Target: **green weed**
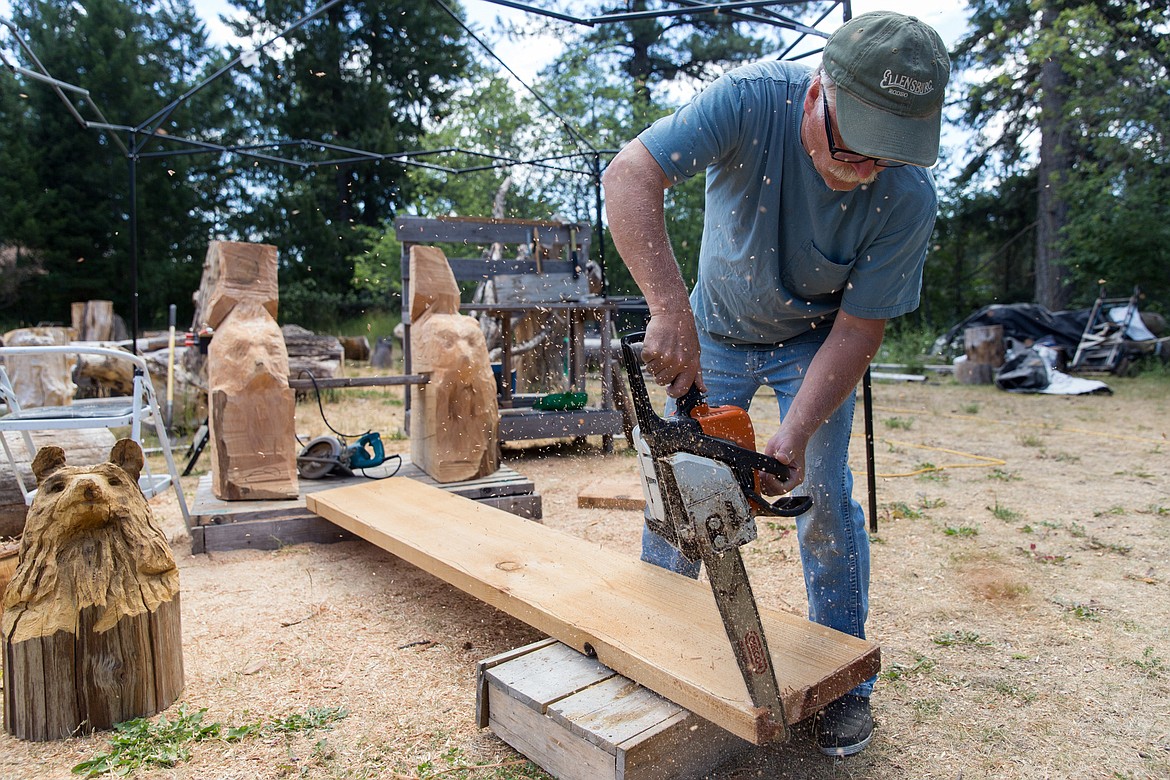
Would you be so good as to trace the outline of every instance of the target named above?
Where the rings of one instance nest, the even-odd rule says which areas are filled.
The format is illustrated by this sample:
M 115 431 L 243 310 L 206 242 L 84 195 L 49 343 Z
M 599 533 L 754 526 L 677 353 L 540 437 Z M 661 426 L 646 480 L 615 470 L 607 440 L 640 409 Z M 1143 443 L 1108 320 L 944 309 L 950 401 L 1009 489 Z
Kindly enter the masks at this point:
M 892 417 L 884 420 L 884 424 L 888 427 L 893 429 L 910 430 L 914 421 L 911 417 L 910 419 L 897 417 Z
M 1142 658 L 1129 662 L 1147 676 L 1153 678 L 1159 677 L 1166 672 L 1166 666 L 1164 661 L 1161 657 L 1154 655 L 1154 647 L 1145 647 Z
M 109 773 L 127 775 L 141 768 L 174 766 L 190 757 L 191 745 L 210 740 L 235 742 L 254 735 L 284 734 L 326 728 L 331 722 L 346 717 L 347 711 L 340 708 L 313 708 L 302 714 L 294 714 L 281 719 L 235 726 L 204 722 L 206 707 L 189 713 L 185 706 L 180 706 L 173 721 L 162 715 L 156 723 L 145 717 L 115 724 L 109 751 L 73 766 L 72 773 L 85 777 L 94 777 Z
M 910 664 L 892 663 L 880 672 L 879 677 L 884 680 L 892 682 L 900 680 L 910 676 L 925 675 L 933 671 L 935 663 L 931 658 L 915 653 L 915 661 Z
M 979 646 L 977 647 L 990 646 L 992 643 L 988 640 L 984 639 L 976 632 L 965 630 L 960 631 L 946 632 L 932 637 L 932 642 L 941 646 Z
M 896 502 L 889 505 L 888 510 L 891 519 L 920 519 L 923 515 L 920 511 L 903 502 Z
M 1013 522 L 1023 519 L 1023 514 L 1000 504 L 997 499 L 995 505 L 987 508 L 995 518 L 1005 522 Z
M 987 475 L 988 479 L 1006 482 L 1018 481 L 1022 478 L 1011 472 L 998 468 L 993 468 Z
M 949 526 L 944 529 L 944 534 L 951 536 L 967 537 L 968 538 L 977 536 L 979 532 L 978 528 L 967 526 L 963 526 L 955 527 Z

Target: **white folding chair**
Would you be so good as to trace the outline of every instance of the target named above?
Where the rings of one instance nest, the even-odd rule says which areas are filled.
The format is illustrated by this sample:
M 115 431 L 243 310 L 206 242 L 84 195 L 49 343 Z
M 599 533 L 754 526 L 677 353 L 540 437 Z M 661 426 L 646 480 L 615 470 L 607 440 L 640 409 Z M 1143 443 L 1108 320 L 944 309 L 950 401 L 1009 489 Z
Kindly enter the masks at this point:
M 76 345 L 61 346 L 30 346 L 0 347 L 0 356 L 6 363 L 0 365 L 0 398 L 7 407 L 7 412 L 0 417 L 0 442 L 26 503 L 31 505 L 37 489 L 26 486 L 5 433 L 19 433 L 23 439 L 30 463 L 35 456 L 36 449 L 31 435 L 32 431 L 130 427 L 130 438 L 142 445 L 142 423 L 146 422 L 154 426 L 168 469 L 167 475 L 153 475 L 147 465 L 139 479 L 140 487 L 148 498 L 163 492 L 169 487 L 174 489 L 185 522 L 189 525 L 190 517 L 164 423 L 144 359 L 140 356 L 118 349 Z M 91 355 L 117 360 L 126 360 L 132 364 L 133 386 L 132 395 L 93 399 L 78 399 L 65 406 L 22 407 L 5 366 L 10 357 L 34 356 L 48 354 Z

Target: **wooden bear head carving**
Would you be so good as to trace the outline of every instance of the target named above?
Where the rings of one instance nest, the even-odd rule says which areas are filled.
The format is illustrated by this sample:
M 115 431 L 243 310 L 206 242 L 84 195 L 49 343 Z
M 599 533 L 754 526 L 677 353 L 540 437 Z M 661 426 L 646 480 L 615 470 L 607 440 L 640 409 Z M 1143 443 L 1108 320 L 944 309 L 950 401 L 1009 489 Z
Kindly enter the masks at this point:
M 17 568 L 4 598 L 3 630 L 8 637 L 17 629 L 19 639 L 50 635 L 56 631 L 75 631 L 80 611 L 95 607 L 94 628 L 98 632 L 114 626 L 121 617 L 152 610 L 178 593 L 178 574 L 170 547 L 137 483 L 145 460 L 141 449 L 135 441 L 125 438 L 115 443 L 108 461 L 94 466 L 68 466 L 62 448 L 48 445 L 39 451 L 32 465 L 39 489 L 27 516 Z

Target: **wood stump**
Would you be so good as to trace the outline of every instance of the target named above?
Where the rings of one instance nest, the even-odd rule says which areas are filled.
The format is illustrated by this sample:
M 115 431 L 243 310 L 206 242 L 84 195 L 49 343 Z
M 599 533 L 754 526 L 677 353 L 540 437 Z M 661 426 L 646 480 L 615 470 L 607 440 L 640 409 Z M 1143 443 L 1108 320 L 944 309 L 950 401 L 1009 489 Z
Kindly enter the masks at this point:
M 74 302 L 71 306 L 71 315 L 72 327 L 78 341 L 111 341 L 115 339 L 115 315 L 112 301 L 104 300 L 91 300 L 83 302 Z
M 77 355 L 63 354 L 52 354 L 12 356 L 7 357 L 5 367 L 22 408 L 71 405 L 77 388 L 72 379 L 77 360 Z M 3 335 L 3 344 L 8 347 L 27 346 L 56 346 L 69 345 L 71 338 L 70 329 L 61 327 L 36 327 L 12 330 Z
M 19 739 L 43 741 L 110 727 L 124 720 L 153 715 L 172 704 L 184 685 L 178 571 L 165 537 L 136 483 L 144 461 L 140 446 L 126 438 L 114 445 L 108 462 L 90 467 L 67 466 L 63 449 L 53 446 L 41 448 L 32 466 L 40 488 L 22 538 L 18 565 L 4 597 L 4 611 L 0 623 L 4 655 L 4 715 L 6 731 Z
M 990 384 L 994 382 L 995 372 L 1005 361 L 1005 351 L 1003 325 L 970 326 L 964 330 L 965 360 L 955 364 L 955 379 L 962 384 Z
M 499 415 L 495 384 L 485 340 L 476 319 L 459 314 L 459 290 L 445 255 L 435 247 L 412 246 L 410 256 L 411 298 L 410 302 L 412 370 L 430 375 L 428 384 L 411 386 L 411 461 L 439 483 L 474 479 L 493 474 L 499 467 L 498 438 Z

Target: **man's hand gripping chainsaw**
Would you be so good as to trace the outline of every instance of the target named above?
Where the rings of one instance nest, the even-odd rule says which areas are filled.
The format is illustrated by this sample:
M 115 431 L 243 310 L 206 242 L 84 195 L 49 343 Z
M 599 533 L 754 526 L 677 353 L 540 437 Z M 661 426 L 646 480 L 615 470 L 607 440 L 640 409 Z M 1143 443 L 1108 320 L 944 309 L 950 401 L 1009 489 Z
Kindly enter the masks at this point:
M 696 385 L 677 401 L 677 414 L 664 420 L 653 411 L 641 370 L 640 348 L 644 332 L 623 336 L 621 345 L 638 425 L 633 434 L 647 507 L 647 526 L 679 549 L 689 561 L 703 561 L 726 630 L 753 705 L 769 711 L 775 739 L 784 741 L 788 735 L 782 700 L 759 615 L 738 547 L 756 539 L 754 515 L 795 516 L 809 510 L 812 500 L 806 497 L 782 497 L 771 502 L 759 495 L 757 470 L 788 479 L 788 468 L 775 459 L 755 451 L 754 431 L 746 411 L 734 406 L 708 407 Z

